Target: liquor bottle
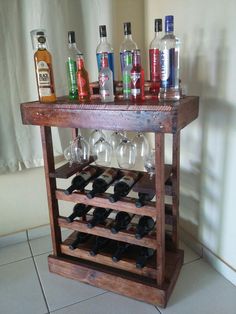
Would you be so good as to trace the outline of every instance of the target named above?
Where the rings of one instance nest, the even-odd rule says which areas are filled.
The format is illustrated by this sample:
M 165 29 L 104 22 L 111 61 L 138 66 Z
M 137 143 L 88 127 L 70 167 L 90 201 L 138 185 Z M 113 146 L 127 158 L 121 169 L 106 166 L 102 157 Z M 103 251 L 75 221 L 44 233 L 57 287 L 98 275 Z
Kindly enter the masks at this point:
M 131 29 L 131 24 L 130 22 L 126 22 L 125 24 L 124 22 L 124 39 L 120 47 L 120 60 L 121 68 L 121 72 L 122 74 L 126 63 L 125 62 L 125 57 L 127 53 L 130 55 L 131 55 L 131 65 L 132 63 L 132 55 L 134 50 L 138 49 L 137 44 L 133 41 Z
M 105 172 L 95 179 L 92 186 L 92 190 L 87 193 L 87 197 L 90 199 L 92 199 L 96 194 L 103 193 L 106 191 L 109 186 L 114 180 L 118 173 L 118 170 L 114 168 L 110 168 L 106 170 L 105 171 Z
M 151 85 L 150 92 L 157 95 L 159 93 L 160 85 L 160 46 L 162 27 L 162 19 L 155 19 L 154 28 L 155 26 L 155 35 L 153 40 L 151 41 L 149 49 L 149 55 L 150 75 Z
M 85 243 L 88 239 L 89 239 L 90 235 L 85 233 L 79 232 L 78 232 L 75 240 L 69 245 L 69 249 L 73 250 L 77 248 L 79 244 Z
M 110 239 L 98 236 L 97 236 L 95 240 L 95 243 L 91 249 L 90 252 L 89 252 L 91 256 L 93 256 L 97 255 L 100 251 L 101 250 L 105 247 L 106 247 L 109 242 Z
M 50 53 L 46 48 L 46 38 L 44 32 L 38 32 L 36 33 L 38 44 L 38 48 L 34 55 L 35 70 L 36 74 L 38 93 L 39 97 L 39 101 L 42 102 L 48 103 L 55 102 L 56 100 L 54 81 L 52 65 L 52 58 Z
M 100 69 L 98 78 L 99 82 L 99 91 L 102 103 L 103 102 L 109 102 L 114 101 L 114 97 L 113 80 L 113 75 L 111 70 L 108 65 L 108 54 L 106 53 L 102 53 L 101 56 L 101 69 Z
M 75 39 L 75 32 L 73 31 L 69 31 L 68 34 L 68 57 L 66 63 L 67 78 L 69 94 L 69 99 L 77 99 L 78 97 L 77 78 L 77 72 L 76 59 L 77 55 L 81 55 L 82 57 L 82 53 L 78 50 Z
M 82 217 L 86 215 L 90 210 L 93 207 L 91 206 L 86 206 L 85 204 L 81 204 L 79 203 L 75 205 L 73 209 L 73 213 L 69 216 L 66 218 L 67 222 L 73 222 L 76 217 Z
M 140 50 L 136 49 L 138 50 L 134 50 L 133 55 L 133 66 L 131 70 L 131 100 L 134 101 L 139 100 L 143 100 L 144 98 L 144 71 L 142 67 L 141 66 L 141 61 Z
M 124 176 L 115 184 L 114 189 L 114 194 L 109 196 L 109 201 L 113 203 L 120 199 L 121 197 L 125 197 L 130 191 L 135 182 L 137 181 L 139 177 L 139 173 L 137 172 L 129 172 Z
M 155 195 L 155 193 L 143 193 L 139 192 L 138 194 L 138 198 L 135 203 L 135 204 L 137 208 L 142 208 L 140 207 L 144 206 L 147 201 L 151 201 Z
M 112 259 L 114 262 L 118 262 L 122 257 L 126 251 L 130 248 L 131 244 L 122 242 L 119 242 L 118 241 L 116 250 L 112 257 Z
M 131 99 L 131 78 L 132 60 L 132 56 L 130 52 L 125 52 L 124 55 L 124 60 L 125 65 L 122 73 L 123 89 L 123 95 L 124 99 Z
M 142 216 L 139 220 L 138 224 L 136 228 L 136 232 L 135 237 L 136 239 L 140 239 L 144 237 L 146 235 L 154 228 L 155 224 L 154 220 L 150 217 L 146 216 Z
M 76 61 L 77 67 L 77 81 L 78 93 L 78 97 L 79 101 L 83 102 L 84 101 L 89 101 L 90 99 L 90 89 L 88 72 L 86 70 L 84 64 L 84 59 L 82 55 L 77 55 Z
M 154 255 L 155 251 L 154 249 L 142 247 L 140 251 L 139 255 L 136 260 L 136 267 L 139 269 L 141 269 L 146 266 L 148 260 Z
M 111 232 L 114 234 L 118 233 L 121 230 L 125 230 L 128 226 L 132 219 L 134 215 L 130 216 L 127 212 L 121 211 L 117 213 L 115 219 L 113 226 L 111 228 Z
M 101 61 L 102 53 L 107 53 L 108 57 L 108 65 L 110 69 L 113 73 L 113 79 L 115 78 L 114 73 L 114 54 L 113 49 L 110 43 L 108 42 L 107 37 L 106 25 L 100 25 L 99 27 L 100 41 L 96 49 L 97 64 L 98 66 L 98 72 L 100 72 L 101 68 Z
M 106 219 L 112 211 L 111 209 L 107 209 L 99 207 L 96 207 L 93 213 L 93 218 L 88 221 L 87 224 L 88 228 L 92 228 L 98 224 L 100 224 L 106 220 Z
M 174 17 L 170 15 L 165 17 L 165 34 L 162 38 L 160 44 L 160 56 L 161 78 L 161 83 L 159 95 L 159 99 L 163 101 L 166 100 L 180 100 L 179 71 L 179 49 L 180 43 L 178 38 L 174 34 Z
M 67 195 L 71 194 L 74 190 L 77 190 L 82 191 L 92 177 L 96 175 L 97 171 L 97 170 L 95 167 L 91 166 L 87 166 L 75 177 L 73 178 L 71 186 L 67 188 L 64 192 Z

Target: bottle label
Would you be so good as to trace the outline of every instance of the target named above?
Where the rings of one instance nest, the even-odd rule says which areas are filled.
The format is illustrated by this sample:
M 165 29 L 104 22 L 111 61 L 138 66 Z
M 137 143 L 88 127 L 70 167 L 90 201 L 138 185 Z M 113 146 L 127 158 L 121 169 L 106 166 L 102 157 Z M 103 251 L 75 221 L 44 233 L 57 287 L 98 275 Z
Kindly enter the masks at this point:
M 107 170 L 97 178 L 101 179 L 100 178 L 104 180 L 107 184 L 110 184 L 115 176 L 117 172 L 116 170 L 112 169 L 107 169 Z
M 124 71 L 123 74 L 123 93 L 126 94 L 131 94 L 131 77 L 130 72 L 126 71 Z
M 77 90 L 77 81 L 76 76 L 77 70 L 76 61 L 72 60 L 73 59 L 68 59 L 67 63 L 66 61 L 67 66 L 68 84 L 69 91 L 74 92 L 78 91 Z
M 127 50 L 125 51 L 120 52 L 120 58 L 121 70 L 122 74 L 126 64 L 125 60 L 127 57 L 125 56 L 130 55 L 131 57 L 131 65 L 132 63 L 132 59 L 133 61 L 132 55 L 133 57 L 132 51 Z
M 127 175 L 123 177 L 122 178 L 122 179 L 118 181 L 121 182 L 125 182 L 129 187 L 133 187 L 132 186 L 135 182 L 135 178 L 131 176 Z
M 91 167 L 90 166 L 87 170 L 86 167 L 84 171 L 83 169 L 79 174 L 80 178 L 81 177 L 86 181 L 90 179 L 96 172 L 96 169 Z
M 150 80 L 153 82 L 159 82 L 160 80 L 160 58 L 159 49 L 149 49 L 149 53 L 150 69 Z
M 175 54 L 175 48 L 170 48 L 172 49 L 165 49 L 162 51 L 161 52 L 160 57 L 161 77 L 161 87 L 164 88 L 168 88 L 175 87 L 176 83 L 178 84 L 179 83 L 174 81 L 176 81 L 175 76 L 176 69 Z
M 109 76 L 103 73 L 99 73 L 99 82 L 100 90 L 100 94 L 102 98 L 108 98 L 106 97 L 111 96 L 111 93 L 113 89 L 112 86 L 110 91 L 109 87 L 110 81 Z M 110 83 L 113 84 L 113 83 L 114 82 Z
M 50 96 L 53 94 L 51 88 L 51 83 L 50 68 L 48 64 L 44 61 L 39 61 L 37 64 L 37 72 L 39 92 L 40 97 L 45 96 Z
M 114 74 L 114 54 L 112 53 L 107 53 L 108 57 L 108 65 L 111 70 L 113 73 L 113 78 L 115 77 Z M 98 72 L 100 72 L 101 68 L 101 63 L 102 53 L 98 53 L 96 54 L 98 67 Z

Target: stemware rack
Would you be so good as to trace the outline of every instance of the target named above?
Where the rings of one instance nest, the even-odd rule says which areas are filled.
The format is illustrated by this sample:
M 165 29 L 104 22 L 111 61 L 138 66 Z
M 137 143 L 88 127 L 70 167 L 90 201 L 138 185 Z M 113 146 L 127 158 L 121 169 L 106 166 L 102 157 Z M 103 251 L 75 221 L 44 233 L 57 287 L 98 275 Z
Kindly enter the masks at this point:
M 48 258 L 49 268 L 51 272 L 140 300 L 165 307 L 178 277 L 183 261 L 183 251 L 179 249 L 179 179 L 180 157 L 180 130 L 198 117 L 199 98 L 195 96 L 187 96 L 176 102 L 160 103 L 156 100 L 148 99 L 136 103 L 120 100 L 105 104 L 96 99 L 84 104 L 80 104 L 75 101 L 68 101 L 67 97 L 58 98 L 57 102 L 52 104 L 33 102 L 21 104 L 22 120 L 24 124 L 40 126 L 43 151 L 46 182 L 53 251 Z M 108 192 L 90 199 L 86 198 L 86 192 L 74 192 L 70 195 L 66 195 L 63 190 L 57 188 L 57 178 L 69 178 L 78 172 L 89 163 L 93 162 L 92 157 L 86 164 L 70 166 L 66 164 L 55 170 L 51 126 L 76 129 L 77 128 L 87 128 L 109 130 L 121 130 L 141 132 L 153 132 L 155 136 L 156 164 L 154 177 L 150 180 L 147 173 L 141 171 L 139 180 L 133 187 L 133 192 L 154 192 L 156 196 L 156 201 L 151 201 L 140 208 L 136 208 L 134 197 L 125 197 L 115 203 L 110 203 L 108 199 Z M 139 240 L 135 238 L 135 224 L 129 228 L 116 234 L 112 234 L 109 227 L 113 220 L 108 218 L 105 223 L 89 229 L 86 223 L 86 219 L 76 220 L 71 223 L 67 222 L 65 217 L 60 216 L 58 200 L 76 203 L 82 203 L 94 206 L 110 208 L 116 211 L 123 211 L 140 216 L 144 215 L 152 217 L 156 222 L 156 229 L 148 235 Z M 114 263 L 111 258 L 113 245 L 112 239 L 136 245 L 156 249 L 156 254 L 143 269 L 138 269 L 135 265 L 135 247 L 129 250 L 121 261 Z M 105 237 L 111 239 L 111 244 L 105 249 L 95 256 L 90 256 L 89 251 L 91 243 L 88 241 L 73 251 L 69 249 L 69 245 L 74 238 L 77 231 Z M 166 132 L 172 134 L 172 165 L 165 165 L 164 159 L 165 139 Z M 61 227 L 70 229 L 72 233 L 66 240 L 62 242 Z M 170 195 L 171 200 L 170 204 L 165 204 L 165 195 Z M 121 168 L 120 174 L 125 173 Z M 167 240 L 167 234 L 171 235 Z

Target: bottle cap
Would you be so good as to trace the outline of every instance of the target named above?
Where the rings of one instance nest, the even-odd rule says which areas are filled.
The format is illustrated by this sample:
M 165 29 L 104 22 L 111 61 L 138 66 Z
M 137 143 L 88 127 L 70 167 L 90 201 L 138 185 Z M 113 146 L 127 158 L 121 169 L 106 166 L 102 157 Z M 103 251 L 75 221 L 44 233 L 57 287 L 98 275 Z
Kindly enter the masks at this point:
M 126 22 L 125 24 L 124 22 L 124 35 L 131 35 L 131 23 L 130 22 Z
M 75 43 L 75 32 L 73 31 L 69 31 L 68 34 L 68 43 L 73 44 L 71 43 Z
M 35 34 L 39 37 L 37 39 L 39 43 L 44 44 L 46 42 L 46 38 L 43 32 L 37 32 L 37 34 Z
M 169 15 L 165 17 L 165 32 L 173 32 L 174 30 L 174 17 L 173 15 Z
M 38 36 L 44 36 L 45 35 L 43 31 L 40 31 L 35 34 Z
M 99 31 L 100 37 L 107 37 L 106 26 L 107 25 L 100 25 L 99 27 Z
M 155 32 L 161 32 L 162 30 L 162 19 L 155 19 L 155 24 L 154 22 L 155 26 Z

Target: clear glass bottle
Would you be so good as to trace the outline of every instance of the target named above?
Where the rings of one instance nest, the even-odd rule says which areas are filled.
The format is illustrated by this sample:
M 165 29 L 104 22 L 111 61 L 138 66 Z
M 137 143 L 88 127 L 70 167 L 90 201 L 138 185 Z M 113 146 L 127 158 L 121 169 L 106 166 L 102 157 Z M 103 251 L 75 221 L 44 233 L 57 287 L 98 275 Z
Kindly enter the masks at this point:
M 77 55 L 76 61 L 77 65 L 77 81 L 78 93 L 78 97 L 79 101 L 83 102 L 91 100 L 90 99 L 90 89 L 88 72 L 86 70 L 84 64 L 84 60 L 82 55 Z
M 150 79 L 152 83 L 151 85 L 150 92 L 157 95 L 159 93 L 160 85 L 160 53 L 159 55 L 160 50 L 160 46 L 162 27 L 162 19 L 155 19 L 154 25 L 155 31 L 155 35 L 153 39 L 150 44 L 149 51 L 149 57 L 150 75 Z
M 66 61 L 66 66 L 67 78 L 69 95 L 69 99 L 77 99 L 78 97 L 77 77 L 77 70 L 76 61 L 77 55 L 81 55 L 82 57 L 82 53 L 78 50 L 75 39 L 75 32 L 73 31 L 69 31 L 68 34 L 68 57 Z
M 133 101 L 140 100 L 144 100 L 144 71 L 142 67 L 141 66 L 141 61 L 140 50 L 138 49 L 133 51 L 133 66 L 131 70 L 131 100 Z
M 111 70 L 108 65 L 108 55 L 107 53 L 103 53 L 101 57 L 101 69 L 99 73 L 99 91 L 102 103 L 103 102 L 110 102 L 114 101 L 114 97 L 113 80 L 113 74 Z
M 125 66 L 123 70 L 122 76 L 123 86 L 123 95 L 124 99 L 131 99 L 131 78 L 132 60 L 132 55 L 130 52 L 126 52 L 125 55 Z
M 131 53 L 131 57 L 132 55 L 134 50 L 138 49 L 137 44 L 133 41 L 131 29 L 131 24 L 130 22 L 126 22 L 125 24 L 124 22 L 124 39 L 120 47 L 120 60 L 121 68 L 121 72 L 122 74 L 125 66 L 125 58 L 126 52 L 127 52 Z M 132 64 L 132 60 L 131 58 L 131 62 Z
M 46 48 L 46 38 L 44 32 L 40 32 L 42 31 L 36 33 L 37 38 L 37 42 L 38 48 L 34 55 L 35 70 L 36 74 L 37 84 L 39 99 L 40 102 L 44 102 L 48 103 L 57 101 L 56 100 L 55 89 L 53 73 L 52 64 L 52 58 L 50 53 Z
M 160 56 L 161 78 L 161 83 L 159 95 L 159 100 L 171 100 L 171 101 L 180 99 L 179 71 L 179 49 L 180 43 L 178 38 L 174 34 L 174 17 L 171 15 L 165 17 L 165 35 L 162 37 L 160 45 Z
M 113 74 L 113 78 L 115 77 L 114 74 L 114 54 L 113 49 L 110 43 L 108 42 L 107 37 L 106 25 L 100 25 L 99 27 L 100 41 L 96 49 L 96 53 L 98 69 L 98 72 L 100 72 L 101 68 L 101 60 L 103 53 L 107 53 L 108 59 L 108 64 Z

